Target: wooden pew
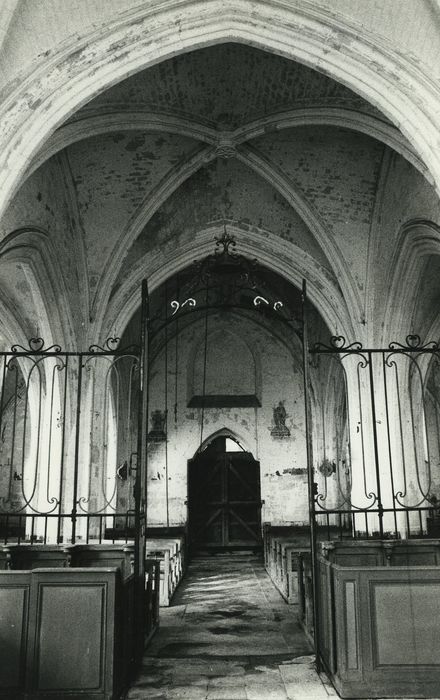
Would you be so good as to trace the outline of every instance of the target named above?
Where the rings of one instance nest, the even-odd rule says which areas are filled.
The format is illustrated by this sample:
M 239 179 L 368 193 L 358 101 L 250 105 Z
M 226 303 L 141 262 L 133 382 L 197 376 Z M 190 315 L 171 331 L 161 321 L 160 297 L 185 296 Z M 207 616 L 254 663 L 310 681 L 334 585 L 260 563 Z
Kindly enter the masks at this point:
M 320 554 L 326 559 L 336 564 L 343 566 L 440 566 L 440 539 L 413 539 L 408 540 L 371 539 L 367 540 L 347 540 L 324 542 L 320 543 L 319 548 Z
M 92 698 L 96 700 L 113 700 L 121 694 L 129 679 L 132 638 L 131 624 L 129 612 L 134 580 L 132 575 L 123 581 L 117 568 L 72 568 L 58 566 L 54 568 L 35 568 L 31 570 L 0 570 L 0 618 L 2 622 L 0 680 L 0 696 L 6 700 L 31 698 L 35 700 L 51 698 L 62 700 L 75 697 Z
M 147 645 L 159 625 L 160 582 L 160 561 L 148 560 L 145 561 L 145 578 L 146 600 L 146 622 L 145 627 L 146 631 L 145 638 L 145 642 Z
M 25 543 L 18 545 L 11 545 L 0 547 L 0 571 L 5 570 L 14 571 L 33 570 L 43 568 L 64 568 L 68 569 L 89 568 L 117 568 L 123 582 L 132 577 L 134 566 L 134 544 L 79 544 L 59 545 L 29 544 Z M 159 563 L 147 562 L 145 574 L 145 640 L 147 644 L 159 625 L 159 600 L 160 580 Z
M 373 540 L 327 543 L 318 550 L 319 643 L 321 658 L 340 696 L 344 698 L 387 697 L 437 697 L 440 684 L 440 663 L 438 652 L 440 645 L 440 629 L 438 621 L 440 582 L 440 544 L 438 540 Z
M 134 544 L 73 544 L 65 548 L 68 554 L 68 566 L 75 567 L 115 567 L 119 569 L 123 578 L 125 578 L 134 572 Z
M 308 528 L 300 526 L 272 526 L 266 522 L 263 531 L 263 544 L 265 559 L 265 567 L 273 582 L 288 603 L 293 604 L 298 604 L 298 557 L 300 553 L 310 552 L 310 537 Z
M 69 565 L 68 562 L 69 558 L 68 547 L 57 545 L 50 545 L 21 543 L 3 546 L 3 552 L 6 558 L 6 568 L 12 570 L 30 570 L 38 568 L 63 568 Z
M 273 526 L 269 523 L 263 523 L 263 546 L 266 570 L 277 588 L 288 603 L 293 604 L 300 604 L 298 596 L 301 590 L 309 589 L 308 581 L 302 581 L 300 585 L 299 576 L 303 574 L 303 569 L 299 569 L 300 557 L 310 552 L 310 530 L 308 526 Z M 340 528 L 329 526 L 318 528 L 317 539 L 327 539 L 329 535 L 341 532 Z M 304 602 L 303 608 L 307 607 Z
M 187 563 L 186 556 L 186 540 L 185 533 L 179 528 L 147 528 L 146 551 L 146 555 L 147 561 L 151 560 L 159 562 L 160 566 L 160 606 L 169 606 L 172 597 L 185 572 Z

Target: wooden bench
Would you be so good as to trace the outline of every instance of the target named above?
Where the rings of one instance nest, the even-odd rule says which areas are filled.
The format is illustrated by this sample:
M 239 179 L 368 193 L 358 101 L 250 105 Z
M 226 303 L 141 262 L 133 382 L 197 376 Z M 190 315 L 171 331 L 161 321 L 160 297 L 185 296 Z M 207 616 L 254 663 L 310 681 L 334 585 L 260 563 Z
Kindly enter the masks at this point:
M 300 580 L 304 573 L 304 567 L 301 568 L 300 563 L 310 551 L 310 530 L 308 526 L 273 526 L 269 523 L 263 523 L 263 547 L 265 568 L 278 590 L 289 604 L 299 604 L 305 616 L 306 601 L 299 598 L 300 593 L 309 588 L 308 582 Z M 327 539 L 329 535 L 336 532 L 340 533 L 340 528 L 332 526 L 326 526 L 317 529 L 317 539 Z
M 146 559 L 159 562 L 160 566 L 160 606 L 169 606 L 171 599 L 185 572 L 187 563 L 186 558 L 186 540 L 185 533 L 180 530 L 172 528 L 149 528 L 147 531 L 146 548 Z
M 160 584 L 160 562 L 146 559 L 145 564 L 145 588 L 146 592 L 145 625 L 145 642 L 147 645 L 159 625 Z
M 168 606 L 175 591 L 183 575 L 183 566 L 179 539 L 158 538 L 146 540 L 146 558 L 160 563 L 160 606 Z
M 278 590 L 289 604 L 299 604 L 298 596 L 299 588 L 298 576 L 299 556 L 310 551 L 310 537 L 308 528 L 299 526 L 272 526 L 266 522 L 263 528 L 263 545 L 265 560 L 265 568 Z

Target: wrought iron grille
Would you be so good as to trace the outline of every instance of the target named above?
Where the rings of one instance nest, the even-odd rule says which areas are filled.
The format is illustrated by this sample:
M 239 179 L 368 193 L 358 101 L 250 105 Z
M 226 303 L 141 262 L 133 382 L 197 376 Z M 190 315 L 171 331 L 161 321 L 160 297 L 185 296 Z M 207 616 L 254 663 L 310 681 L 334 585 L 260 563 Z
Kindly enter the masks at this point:
M 153 309 L 149 321 L 149 336 L 154 336 L 171 323 L 184 322 L 185 318 L 190 318 L 196 312 L 219 311 L 256 311 L 267 317 L 283 323 L 300 333 L 302 329 L 301 319 L 294 308 L 284 299 L 274 296 L 274 290 L 266 283 L 267 272 L 256 259 L 250 259 L 236 251 L 237 242 L 225 229 L 223 236 L 215 238 L 215 251 L 201 260 L 196 260 L 186 271 L 176 278 L 176 286 L 171 290 L 166 286 L 164 303 L 157 310 Z
M 134 531 L 136 518 L 134 489 L 136 480 L 140 403 L 140 346 L 118 348 L 118 339 L 110 338 L 101 346 L 93 345 L 85 352 L 65 352 L 57 345 L 46 347 L 42 338 L 32 338 L 28 347 L 17 345 L 0 355 L 0 536 L 3 542 L 101 542 L 105 539 L 127 538 L 127 533 Z
M 406 538 L 438 535 L 440 490 L 440 442 L 439 387 L 440 346 L 434 342 L 424 344 L 417 335 L 409 335 L 404 343 L 393 342 L 385 349 L 364 348 L 359 342 L 347 344 L 344 337 L 333 337 L 328 345 L 318 343 L 311 348 L 308 366 L 309 383 L 310 451 L 313 474 L 312 514 L 318 530 L 330 539 L 336 537 L 370 538 Z

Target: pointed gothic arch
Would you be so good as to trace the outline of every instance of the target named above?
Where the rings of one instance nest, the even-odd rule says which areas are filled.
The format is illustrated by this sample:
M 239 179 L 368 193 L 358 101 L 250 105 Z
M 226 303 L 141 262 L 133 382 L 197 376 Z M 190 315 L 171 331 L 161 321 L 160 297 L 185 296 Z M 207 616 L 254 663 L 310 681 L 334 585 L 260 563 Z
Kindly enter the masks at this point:
M 212 44 L 233 41 L 249 43 L 267 51 L 271 51 L 324 72 L 349 87 L 379 109 L 400 128 L 430 170 L 435 182 L 440 188 L 440 155 L 437 148 L 438 133 L 437 118 L 440 101 L 439 86 L 407 57 L 389 50 L 376 36 L 374 43 L 346 18 L 329 13 L 313 4 L 302 4 L 300 8 L 275 0 L 255 4 L 249 0 L 212 1 L 208 3 L 197 0 L 186 3 L 184 13 L 179 0 L 172 0 L 164 5 L 149 4 L 122 14 L 109 25 L 104 35 L 101 28 L 92 31 L 79 42 L 70 38 L 59 46 L 50 58 L 44 56 L 20 76 L 20 80 L 12 86 L 0 112 L 4 127 L 0 141 L 1 211 L 8 202 L 31 161 L 50 134 L 81 106 L 107 88 L 128 76 L 176 54 Z M 396 83 L 395 74 L 401 77 Z

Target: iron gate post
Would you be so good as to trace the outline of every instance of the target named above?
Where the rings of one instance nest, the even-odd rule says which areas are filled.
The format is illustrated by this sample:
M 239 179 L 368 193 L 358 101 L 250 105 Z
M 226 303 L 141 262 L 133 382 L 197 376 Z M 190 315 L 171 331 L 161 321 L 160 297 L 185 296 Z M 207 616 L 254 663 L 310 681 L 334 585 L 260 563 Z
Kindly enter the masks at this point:
M 309 357 L 308 348 L 307 315 L 306 305 L 307 301 L 307 291 L 306 280 L 303 278 L 302 291 L 302 315 L 303 337 L 303 367 L 304 389 L 305 421 L 308 485 L 308 491 L 311 555 L 312 588 L 313 596 L 313 615 L 314 637 L 314 647 L 317 671 L 321 671 L 321 664 L 319 640 L 319 613 L 318 609 L 319 603 L 317 569 L 317 541 L 315 507 L 315 492 L 310 425 L 309 416 L 309 376 L 308 367 Z

